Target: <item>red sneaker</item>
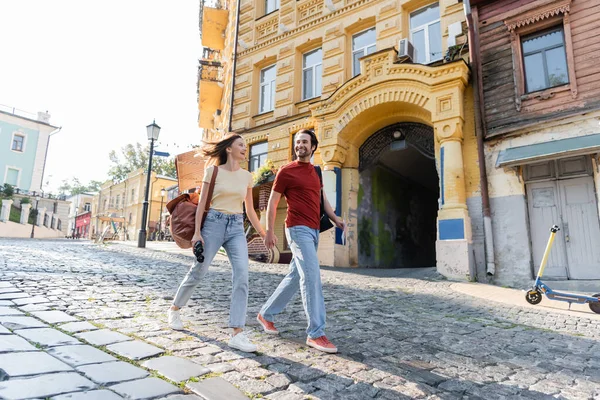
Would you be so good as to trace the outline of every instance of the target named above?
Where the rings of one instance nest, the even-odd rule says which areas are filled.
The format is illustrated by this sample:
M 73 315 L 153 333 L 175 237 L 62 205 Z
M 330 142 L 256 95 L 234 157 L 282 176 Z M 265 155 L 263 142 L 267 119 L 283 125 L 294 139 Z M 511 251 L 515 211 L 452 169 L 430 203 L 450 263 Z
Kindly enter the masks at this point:
M 273 322 L 265 320 L 262 316 L 261 314 L 258 314 L 256 319 L 260 324 L 263 328 L 264 332 L 268 333 L 269 334 L 277 335 L 280 333 L 279 332 L 274 325 Z
M 329 353 L 337 353 L 338 350 L 336 346 L 328 340 L 326 336 L 322 336 L 315 339 L 308 337 L 306 343 L 309 346 L 324 352 Z

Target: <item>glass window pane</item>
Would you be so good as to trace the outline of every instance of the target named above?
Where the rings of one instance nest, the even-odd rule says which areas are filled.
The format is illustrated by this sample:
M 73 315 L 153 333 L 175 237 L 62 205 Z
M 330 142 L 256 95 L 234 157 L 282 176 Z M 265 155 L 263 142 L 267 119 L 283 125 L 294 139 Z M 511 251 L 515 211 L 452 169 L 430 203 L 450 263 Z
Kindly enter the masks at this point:
M 360 74 L 360 64 L 359 59 L 364 55 L 363 51 L 358 51 L 353 53 L 353 76 Z
M 10 184 L 12 186 L 17 186 L 19 171 L 15 169 L 9 168 L 7 170 L 6 179 L 6 183 Z
M 266 0 L 266 7 L 265 14 L 268 14 L 278 9 L 278 2 L 275 0 Z
M 563 37 L 562 28 L 559 30 L 552 31 L 541 35 L 537 35 L 529 39 L 525 37 L 522 43 L 524 53 L 527 53 L 558 45 L 563 43 Z
M 322 51 L 321 49 L 317 49 L 317 50 L 304 54 L 303 67 L 309 67 L 322 62 Z
M 366 50 L 366 54 L 368 54 L 366 55 L 374 53 L 376 50 L 376 45 L 371 45 L 373 46 L 369 46 Z
M 415 46 L 417 58 L 416 63 L 426 63 L 426 55 L 425 32 L 424 30 L 420 30 L 412 33 L 412 41 L 414 48 Z
M 436 20 L 440 18 L 439 9 L 438 3 L 434 3 L 426 7 L 415 12 L 410 15 L 410 25 L 411 29 L 417 28 L 421 26 Z
M 355 50 L 372 45 L 376 42 L 375 27 L 368 30 L 360 33 L 353 36 L 352 42 L 353 50 Z
M 271 95 L 269 101 L 269 110 L 273 110 L 274 109 L 275 99 L 275 82 L 272 82 L 270 86 L 271 88 Z
M 546 59 L 548 75 L 548 80 L 551 87 L 560 85 L 565 84 L 569 82 L 568 75 L 568 71 L 565 52 L 564 47 L 561 47 L 549 50 L 546 51 Z
M 429 49 L 430 61 L 434 61 L 442 58 L 442 42 L 441 44 L 442 37 L 441 33 L 440 22 L 436 22 L 436 23 L 429 26 Z
M 266 153 L 268 149 L 268 142 L 262 142 L 255 144 L 251 145 L 250 151 L 250 155 L 251 157 L 264 153 Z
M 321 96 L 322 92 L 322 65 L 320 64 L 316 66 L 315 67 L 315 96 Z
M 537 53 L 524 57 L 525 68 L 526 82 L 526 88 L 527 92 L 531 92 L 543 89 L 546 87 L 545 79 L 543 71 L 544 71 L 543 60 L 542 53 Z
M 274 80 L 276 76 L 276 69 L 274 65 L 273 66 L 266 68 L 261 71 L 261 83 L 265 83 Z
M 310 68 L 303 71 L 303 99 L 308 99 L 313 97 L 313 68 Z

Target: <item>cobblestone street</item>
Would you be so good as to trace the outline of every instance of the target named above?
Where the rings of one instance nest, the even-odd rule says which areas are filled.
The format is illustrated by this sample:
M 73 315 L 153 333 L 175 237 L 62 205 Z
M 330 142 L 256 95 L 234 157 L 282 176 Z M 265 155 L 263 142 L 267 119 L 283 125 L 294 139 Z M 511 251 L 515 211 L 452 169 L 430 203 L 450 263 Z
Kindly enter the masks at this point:
M 250 339 L 258 345 L 260 352 L 251 354 L 229 350 L 227 325 L 231 270 L 224 258 L 214 262 L 207 277 L 181 315 L 187 330 L 175 333 L 166 326 L 166 310 L 192 260 L 190 256 L 140 249 L 117 244 L 101 245 L 63 240 L 34 240 L 0 239 L 0 398 L 113 399 L 121 398 L 230 399 L 249 397 L 283 400 L 308 399 L 480 399 L 532 398 L 600 399 L 600 320 L 590 313 L 568 314 L 503 304 L 459 293 L 431 269 L 418 274 L 422 279 L 411 278 L 405 271 L 366 271 L 324 269 L 322 273 L 327 312 L 327 335 L 339 349 L 339 355 L 326 355 L 304 345 L 306 321 L 299 294 L 275 322 L 282 335 L 274 337 L 261 332 L 254 316 L 287 271 L 287 265 L 251 264 L 248 330 Z

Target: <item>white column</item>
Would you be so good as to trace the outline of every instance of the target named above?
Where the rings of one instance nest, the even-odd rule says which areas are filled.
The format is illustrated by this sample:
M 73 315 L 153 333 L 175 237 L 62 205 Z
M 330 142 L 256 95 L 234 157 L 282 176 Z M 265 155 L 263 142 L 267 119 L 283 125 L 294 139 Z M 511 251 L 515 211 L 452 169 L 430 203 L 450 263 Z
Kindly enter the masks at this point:
M 11 207 L 13 203 L 13 200 L 2 199 L 2 206 L 0 214 L 0 222 L 7 222 L 9 219 Z
M 38 226 L 43 226 L 44 219 L 46 211 L 46 207 L 41 207 L 43 208 L 38 208 L 38 212 L 37 223 Z
M 23 224 L 27 224 L 28 222 L 29 216 L 30 214 L 31 204 L 21 204 L 21 210 L 20 223 Z

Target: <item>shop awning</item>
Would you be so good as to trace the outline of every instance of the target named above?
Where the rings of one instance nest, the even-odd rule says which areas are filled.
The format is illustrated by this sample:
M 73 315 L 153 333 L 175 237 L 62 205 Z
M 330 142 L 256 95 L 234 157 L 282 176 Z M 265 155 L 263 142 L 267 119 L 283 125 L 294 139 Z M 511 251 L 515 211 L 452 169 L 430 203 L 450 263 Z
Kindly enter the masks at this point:
M 501 151 L 496 162 L 496 167 L 508 167 L 532 163 L 554 158 L 560 158 L 584 155 L 589 154 L 600 153 L 600 133 L 578 137 L 556 140 L 524 146 L 509 148 Z

